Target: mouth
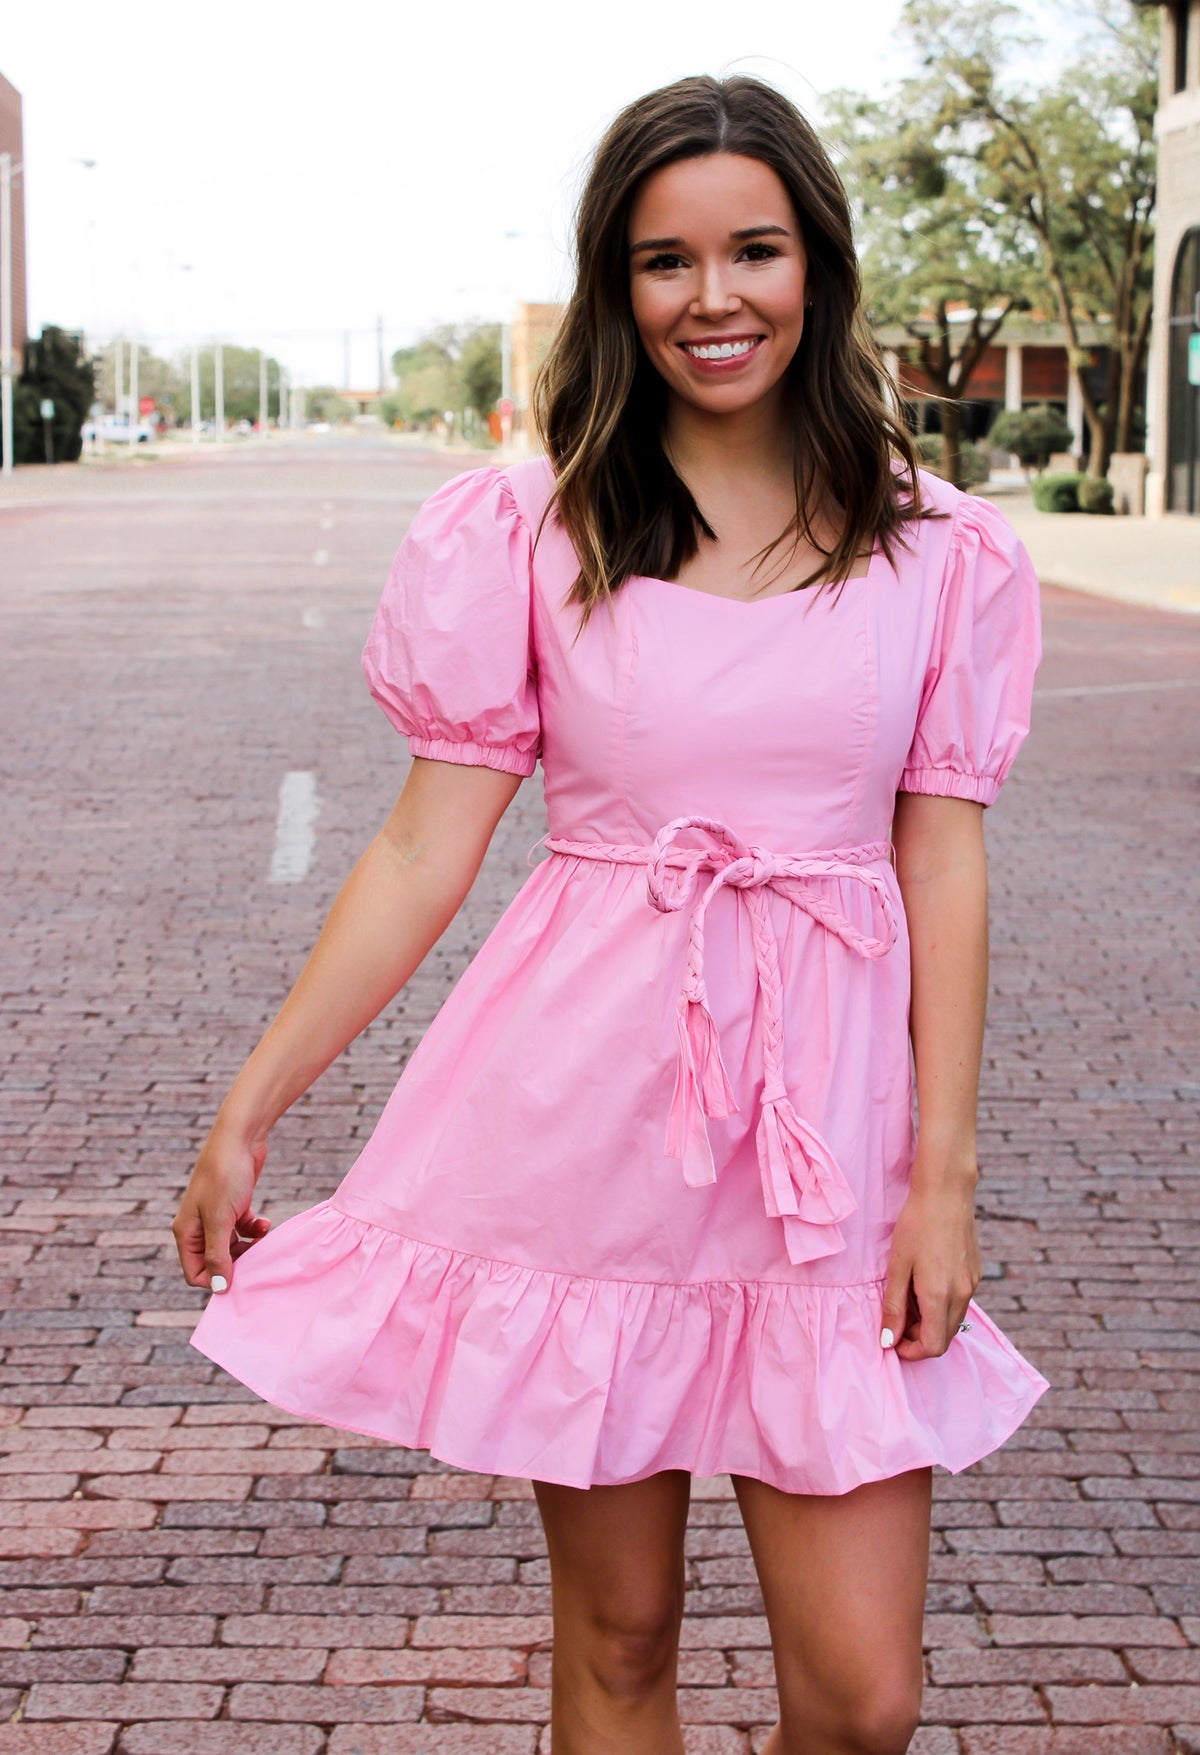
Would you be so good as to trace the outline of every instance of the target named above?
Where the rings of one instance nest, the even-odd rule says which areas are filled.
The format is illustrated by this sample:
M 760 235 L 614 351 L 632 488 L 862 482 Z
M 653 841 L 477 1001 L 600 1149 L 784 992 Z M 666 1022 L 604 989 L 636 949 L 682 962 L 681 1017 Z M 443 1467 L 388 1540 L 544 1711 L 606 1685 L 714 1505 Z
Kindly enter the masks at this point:
M 708 336 L 704 341 L 684 342 L 677 344 L 690 363 L 706 372 L 737 369 L 755 354 L 767 338 L 761 334 L 743 335 Z

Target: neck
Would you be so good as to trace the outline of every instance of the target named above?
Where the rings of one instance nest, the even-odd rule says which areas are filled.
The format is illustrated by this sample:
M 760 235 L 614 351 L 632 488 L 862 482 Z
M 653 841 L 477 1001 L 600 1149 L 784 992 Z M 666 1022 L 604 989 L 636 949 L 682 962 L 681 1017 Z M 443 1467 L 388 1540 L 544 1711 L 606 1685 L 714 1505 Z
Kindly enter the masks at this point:
M 785 418 L 782 397 L 771 395 L 744 409 L 726 414 L 710 413 L 673 396 L 668 402 L 664 438 L 668 453 L 678 472 L 688 480 L 743 478 L 752 475 L 759 479 L 777 477 L 790 483 L 792 476 L 790 423 Z

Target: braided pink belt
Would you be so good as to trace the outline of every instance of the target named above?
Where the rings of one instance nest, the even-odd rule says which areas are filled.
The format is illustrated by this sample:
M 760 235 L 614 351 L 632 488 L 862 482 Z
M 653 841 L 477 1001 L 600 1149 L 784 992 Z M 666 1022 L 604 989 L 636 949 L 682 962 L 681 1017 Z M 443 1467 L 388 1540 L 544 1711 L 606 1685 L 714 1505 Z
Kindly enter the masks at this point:
M 764 1079 L 756 1141 L 766 1213 L 782 1220 L 789 1259 L 797 1264 L 831 1254 L 845 1247 L 838 1223 L 857 1209 L 855 1199 L 825 1140 L 795 1110 L 785 1089 L 782 989 L 778 945 L 764 888 L 783 896 L 866 960 L 885 956 L 896 939 L 896 920 L 885 880 L 869 866 L 890 863 L 891 847 L 886 841 L 802 856 L 778 855 L 744 841 L 720 821 L 687 815 L 666 823 L 649 846 L 587 842 L 547 836 L 543 842 L 551 852 L 620 864 L 646 864 L 649 902 L 662 913 L 679 910 L 695 892 L 698 871 L 714 873 L 692 904 L 687 956 L 677 1016 L 679 1050 L 675 1086 L 666 1125 L 665 1151 L 682 1161 L 684 1181 L 694 1187 L 716 1182 L 716 1167 L 705 1117 L 726 1118 L 738 1109 L 722 1059 L 717 1029 L 709 1008 L 703 972 L 705 915 L 713 896 L 726 885 L 734 887 L 748 913 L 755 956 Z M 849 878 L 866 887 L 882 929 L 877 937 L 862 933 L 810 880 Z M 675 846 L 677 835 L 689 827 L 707 832 L 713 843 L 701 849 Z M 680 879 L 668 882 L 668 869 L 681 872 Z

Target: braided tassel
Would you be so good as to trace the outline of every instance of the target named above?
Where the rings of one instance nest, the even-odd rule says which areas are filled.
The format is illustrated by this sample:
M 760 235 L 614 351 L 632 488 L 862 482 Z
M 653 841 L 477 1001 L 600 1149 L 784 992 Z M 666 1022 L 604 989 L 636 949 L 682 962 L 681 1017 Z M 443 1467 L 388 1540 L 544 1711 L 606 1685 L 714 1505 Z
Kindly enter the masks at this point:
M 825 1140 L 799 1116 L 788 1098 L 783 1095 L 762 1102 L 756 1138 L 766 1209 L 769 1215 L 783 1219 L 790 1260 L 798 1263 L 831 1253 L 845 1246 L 837 1224 L 855 1211 L 857 1204 Z
M 667 1119 L 665 1149 L 668 1155 L 682 1159 L 684 1179 L 689 1186 L 702 1186 L 716 1181 L 715 1162 L 705 1120 L 706 1115 L 725 1119 L 738 1108 L 722 1059 L 715 1024 L 703 1000 L 682 1000 L 677 1013 L 678 1052 L 675 1084 Z

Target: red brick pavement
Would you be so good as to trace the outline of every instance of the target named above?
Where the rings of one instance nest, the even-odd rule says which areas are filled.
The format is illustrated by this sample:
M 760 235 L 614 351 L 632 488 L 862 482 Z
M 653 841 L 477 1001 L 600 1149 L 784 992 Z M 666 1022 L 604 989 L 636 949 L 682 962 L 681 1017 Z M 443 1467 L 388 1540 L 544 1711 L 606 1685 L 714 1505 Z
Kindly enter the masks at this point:
M 356 656 L 394 544 L 413 506 L 458 465 L 440 457 L 352 446 L 18 478 L 0 509 L 5 867 L 0 1364 L 0 1755 L 544 1755 L 549 1633 L 546 1556 L 526 1483 L 469 1476 L 265 1408 L 185 1345 L 200 1302 L 179 1279 L 166 1225 L 216 1101 L 293 977 L 339 881 L 401 787 L 406 756 L 359 682 Z M 985 1305 L 1055 1384 L 1016 1440 L 970 1472 L 937 1478 L 922 1755 L 1158 1755 L 1200 1748 L 1200 1354 L 1195 1273 L 1197 789 L 1200 622 L 1049 590 L 1037 733 L 988 823 L 994 862 L 994 987 L 982 1109 Z M 505 818 L 470 903 L 404 995 L 278 1128 L 263 1189 L 277 1218 L 329 1194 L 366 1136 L 407 1052 L 518 882 L 542 823 L 532 783 Z M 692 1755 L 757 1751 L 773 1712 L 767 1630 L 728 1483 L 698 1483 L 688 1539 L 689 1595 L 680 1690 Z M 267 883 L 280 777 L 297 767 L 319 775 L 318 857 L 306 882 Z

